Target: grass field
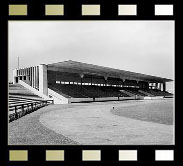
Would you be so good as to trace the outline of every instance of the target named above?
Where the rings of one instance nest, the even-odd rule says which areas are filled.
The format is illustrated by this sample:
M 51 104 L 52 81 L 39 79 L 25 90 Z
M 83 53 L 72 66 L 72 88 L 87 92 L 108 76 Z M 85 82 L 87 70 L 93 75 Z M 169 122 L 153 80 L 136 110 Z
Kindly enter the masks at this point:
M 172 99 L 168 99 L 166 100 L 162 100 L 161 102 L 145 104 L 143 105 L 139 105 L 128 107 L 122 108 L 124 107 L 118 107 L 114 109 L 111 110 L 111 114 L 112 112 L 113 114 L 125 117 L 135 119 L 157 123 L 171 125 L 173 125 L 173 101 Z

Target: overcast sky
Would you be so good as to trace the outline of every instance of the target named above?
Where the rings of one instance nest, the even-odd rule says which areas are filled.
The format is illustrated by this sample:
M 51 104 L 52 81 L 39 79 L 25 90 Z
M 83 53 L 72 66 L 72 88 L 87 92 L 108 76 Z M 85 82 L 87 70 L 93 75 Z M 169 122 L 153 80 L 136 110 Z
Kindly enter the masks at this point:
M 109 67 L 141 73 L 157 76 L 174 79 L 174 21 L 38 21 L 9 21 L 9 80 L 12 81 L 12 69 L 17 68 L 17 57 L 20 56 L 20 67 L 25 67 L 56 62 L 59 62 L 67 60 L 72 60 Z M 173 89 L 173 83 L 169 83 L 167 87 L 169 89 Z

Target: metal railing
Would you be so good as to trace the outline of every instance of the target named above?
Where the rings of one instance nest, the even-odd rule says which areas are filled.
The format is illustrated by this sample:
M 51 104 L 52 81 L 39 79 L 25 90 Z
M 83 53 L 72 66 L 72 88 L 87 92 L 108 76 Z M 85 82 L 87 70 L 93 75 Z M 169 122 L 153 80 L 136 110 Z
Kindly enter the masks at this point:
M 20 118 L 23 116 L 24 116 L 30 113 L 35 111 L 40 108 L 41 108 L 50 104 L 53 104 L 53 100 L 41 100 L 39 101 L 26 102 L 25 100 L 25 103 L 17 104 L 15 104 L 9 105 L 9 122 L 11 122 Z

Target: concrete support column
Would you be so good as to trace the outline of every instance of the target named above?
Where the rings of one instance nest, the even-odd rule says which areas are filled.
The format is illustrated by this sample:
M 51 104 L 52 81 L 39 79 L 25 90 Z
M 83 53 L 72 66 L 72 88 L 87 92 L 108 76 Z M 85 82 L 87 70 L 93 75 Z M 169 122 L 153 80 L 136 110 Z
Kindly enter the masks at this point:
M 30 85 L 32 88 L 32 67 L 30 67 Z
M 39 90 L 39 68 L 40 67 L 36 66 L 37 70 L 37 79 L 36 77 L 37 81 L 37 87 Z
M 159 83 L 159 90 L 161 90 L 161 83 Z
M 163 91 L 166 91 L 166 83 L 163 83 Z
M 15 84 L 16 83 L 17 71 L 15 68 L 13 71 L 13 84 Z
M 36 90 L 36 80 L 37 82 L 36 77 L 36 66 L 34 66 L 34 87 Z
M 158 89 L 158 83 L 156 83 L 155 86 L 156 89 Z
M 44 94 L 47 95 L 48 95 L 48 88 L 47 73 L 47 65 L 43 64 L 39 65 L 39 91 Z
M 81 82 L 81 89 L 82 87 L 82 80 L 84 76 L 84 74 L 80 74 Z
M 31 67 L 32 79 L 32 86 L 34 89 L 34 70 L 33 69 L 35 68 Z
M 38 85 L 38 66 L 36 66 L 36 88 L 38 89 L 39 88 Z
M 33 74 L 33 88 L 35 88 L 35 71 L 33 66 L 32 70 Z
M 107 86 L 107 82 L 108 76 L 106 76 L 108 75 L 104 76 L 105 82 L 105 86 Z

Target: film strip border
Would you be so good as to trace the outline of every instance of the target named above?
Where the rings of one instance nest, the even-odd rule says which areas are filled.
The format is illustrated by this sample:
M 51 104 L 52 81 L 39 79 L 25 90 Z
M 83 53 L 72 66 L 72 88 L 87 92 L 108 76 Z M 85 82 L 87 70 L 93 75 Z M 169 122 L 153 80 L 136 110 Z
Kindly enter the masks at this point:
M 85 4 L 81 5 L 81 15 L 84 16 L 100 16 L 101 14 L 101 10 L 100 12 L 101 5 L 99 4 Z M 44 6 L 45 8 L 45 16 L 62 16 L 65 14 L 64 11 L 64 4 L 56 4 L 58 5 L 52 4 L 48 4 Z M 119 4 L 118 7 L 118 16 L 137 16 L 137 5 L 135 4 Z M 9 16 L 23 16 L 28 15 L 28 5 L 26 4 L 9 4 Z M 154 15 L 157 16 L 173 16 L 173 5 L 171 4 L 156 4 L 158 5 L 154 5 Z
M 137 162 L 143 160 L 144 160 L 144 155 L 139 152 L 141 151 L 131 149 L 125 150 L 116 150 L 112 155 L 110 151 L 98 150 L 90 150 L 86 149 L 88 150 L 81 150 L 77 151 L 77 155 L 75 154 L 76 158 L 78 156 L 77 161 L 83 162 L 87 162 L 96 161 L 101 162 L 106 159 L 108 155 L 109 159 L 114 159 L 116 163 L 117 162 L 131 162 L 129 161 Z M 40 151 L 43 153 L 40 162 L 53 162 L 57 161 L 62 162 L 66 162 L 71 159 L 72 159 L 70 152 L 66 150 L 52 150 L 48 149 L 50 150 L 46 150 Z M 28 150 L 9 150 L 9 162 L 23 162 L 21 161 L 27 162 L 30 160 L 34 160 L 34 155 L 31 153 L 36 153 L 30 150 L 30 155 Z M 168 162 L 174 161 L 174 150 L 154 150 L 152 156 L 151 156 L 153 161 L 156 162 L 161 161 L 170 161 Z
M 15 17 L 19 18 L 23 17 L 24 19 L 28 19 L 32 17 L 34 18 L 51 19 L 55 18 L 62 19 L 68 18 L 79 19 L 118 19 L 145 19 L 151 18 L 160 19 L 164 19 L 165 17 L 168 19 L 173 19 L 175 15 L 175 5 L 174 1 L 166 0 L 169 2 L 165 4 L 165 1 L 149 1 L 145 3 L 142 1 L 135 1 L 137 0 L 129 1 L 121 1 L 105 2 L 101 0 L 95 1 L 75 1 L 76 2 L 68 1 L 62 1 L 64 0 L 56 1 L 45 1 L 34 3 L 31 0 L 27 2 L 25 1 L 10 1 L 8 4 L 8 15 L 10 19 Z

